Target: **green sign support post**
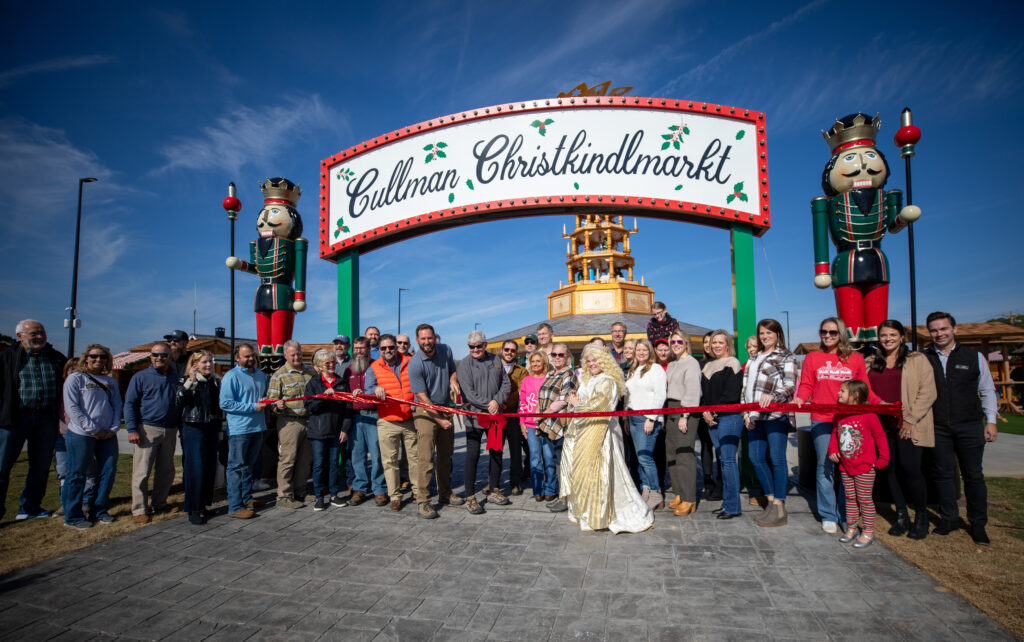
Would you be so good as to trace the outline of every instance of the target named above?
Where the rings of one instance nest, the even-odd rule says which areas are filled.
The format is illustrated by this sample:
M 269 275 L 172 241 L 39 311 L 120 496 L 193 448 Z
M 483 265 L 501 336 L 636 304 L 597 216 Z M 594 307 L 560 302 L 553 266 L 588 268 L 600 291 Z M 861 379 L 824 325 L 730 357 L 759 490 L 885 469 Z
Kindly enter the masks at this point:
M 747 354 L 744 345 L 745 340 L 756 333 L 756 310 L 752 231 L 750 227 L 741 225 L 733 225 L 730 229 L 732 280 L 734 327 L 736 337 L 736 353 L 741 363 L 747 362 Z
M 359 327 L 359 255 L 357 251 L 351 250 L 340 255 L 337 262 L 337 300 L 338 312 L 337 329 L 339 334 L 347 334 L 352 341 L 360 334 Z

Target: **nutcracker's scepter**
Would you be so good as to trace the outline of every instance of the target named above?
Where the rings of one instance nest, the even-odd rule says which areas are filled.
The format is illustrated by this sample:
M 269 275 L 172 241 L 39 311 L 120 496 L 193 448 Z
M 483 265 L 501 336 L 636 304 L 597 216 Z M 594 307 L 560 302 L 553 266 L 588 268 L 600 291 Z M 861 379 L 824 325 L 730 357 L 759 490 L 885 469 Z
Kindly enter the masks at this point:
M 230 222 L 230 252 L 229 256 L 234 256 L 235 239 L 235 222 L 237 219 L 237 215 L 241 208 L 241 204 L 236 194 L 236 186 L 232 181 L 228 187 L 228 195 L 222 202 L 222 206 L 228 214 L 228 218 Z M 230 343 L 232 358 L 234 357 L 235 339 L 235 269 L 229 269 L 230 275 Z
M 904 108 L 901 114 L 901 127 L 894 136 L 894 142 L 900 149 L 901 156 L 905 161 L 906 189 L 906 207 L 912 206 L 911 158 L 915 153 L 915 146 L 921 137 L 921 130 L 912 123 L 912 114 L 909 108 Z M 910 292 L 911 336 L 912 349 L 917 351 L 916 281 L 915 260 L 915 251 L 913 231 L 913 222 L 907 225 L 908 243 Z

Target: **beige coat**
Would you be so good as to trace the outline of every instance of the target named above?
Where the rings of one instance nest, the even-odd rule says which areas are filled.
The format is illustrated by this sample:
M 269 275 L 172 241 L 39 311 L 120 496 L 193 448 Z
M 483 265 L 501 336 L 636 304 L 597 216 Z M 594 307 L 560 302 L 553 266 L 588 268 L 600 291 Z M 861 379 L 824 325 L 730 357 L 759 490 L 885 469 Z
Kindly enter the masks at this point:
M 901 400 L 903 415 L 902 420 L 912 426 L 911 441 L 919 447 L 934 447 L 934 424 L 932 407 L 937 397 L 933 369 L 927 357 L 920 352 L 911 352 L 907 356 L 901 377 Z M 875 357 L 869 357 L 866 361 L 867 368 L 870 369 Z

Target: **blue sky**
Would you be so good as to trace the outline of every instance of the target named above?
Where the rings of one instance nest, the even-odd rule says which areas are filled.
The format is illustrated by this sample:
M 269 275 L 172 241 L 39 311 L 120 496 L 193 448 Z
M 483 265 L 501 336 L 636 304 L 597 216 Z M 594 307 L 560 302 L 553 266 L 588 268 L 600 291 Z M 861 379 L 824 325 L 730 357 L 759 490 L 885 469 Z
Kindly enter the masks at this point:
M 245 252 L 262 199 L 257 184 L 268 176 L 284 176 L 302 185 L 306 234 L 315 248 L 319 161 L 337 151 L 399 127 L 470 108 L 553 96 L 582 82 L 634 86 L 633 95 L 708 101 L 766 112 L 773 229 L 754 242 L 758 315 L 778 317 L 787 309 L 796 340 L 812 340 L 818 320 L 835 312 L 831 292 L 814 289 L 809 200 L 820 194 L 820 174 L 830 155 L 819 131 L 851 111 L 879 112 L 883 122 L 879 143 L 893 170 L 887 188 L 905 189 L 903 164 L 892 141 L 903 106 L 910 106 L 924 135 L 913 162 L 914 200 L 925 212 L 916 227 L 919 318 L 932 309 L 947 309 L 966 322 L 1024 310 L 1021 240 L 1015 132 L 1022 106 L 1024 46 L 1019 29 L 1021 9 L 1011 4 L 913 3 L 773 2 L 702 3 L 621 1 L 614 2 L 516 3 L 455 2 L 315 3 L 184 3 L 149 8 L 143 3 L 52 6 L 9 2 L 2 12 L 10 29 L 0 53 L 0 171 L 9 186 L 3 222 L 0 330 L 9 335 L 25 316 L 41 319 L 58 349 L 67 347 L 62 322 L 69 301 L 78 177 L 96 176 L 99 182 L 85 186 L 77 347 L 99 341 L 118 351 L 153 339 L 177 327 L 191 332 L 195 291 L 200 333 L 228 324 L 228 224 L 219 203 L 234 180 L 244 207 L 237 225 L 237 254 Z M 376 250 L 360 257 L 362 324 L 395 330 L 397 288 L 403 287 L 403 328 L 430 321 L 458 353 L 475 322 L 490 336 L 546 317 L 546 296 L 564 277 L 563 217 L 535 217 L 456 228 Z M 632 244 L 638 271 L 678 319 L 707 327 L 732 327 L 728 232 L 693 225 L 641 219 Z M 336 331 L 336 266 L 314 256 L 309 259 L 309 310 L 297 317 L 295 337 L 306 342 L 330 341 Z M 889 315 L 909 321 L 906 233 L 884 242 L 893 270 Z M 255 277 L 237 276 L 237 334 L 255 336 L 251 306 Z

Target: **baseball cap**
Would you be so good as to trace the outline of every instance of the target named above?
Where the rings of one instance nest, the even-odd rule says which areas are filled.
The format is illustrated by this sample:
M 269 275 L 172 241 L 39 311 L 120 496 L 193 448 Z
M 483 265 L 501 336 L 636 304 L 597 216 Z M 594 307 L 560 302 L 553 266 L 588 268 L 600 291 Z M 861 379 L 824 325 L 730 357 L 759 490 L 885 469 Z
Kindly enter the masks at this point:
M 527 341 L 531 341 L 532 339 L 532 342 L 537 343 L 538 341 L 538 337 L 534 334 L 528 334 L 524 339 L 524 343 Z
M 350 338 L 344 334 L 339 334 L 333 339 L 332 343 L 343 343 L 347 345 L 351 344 Z

